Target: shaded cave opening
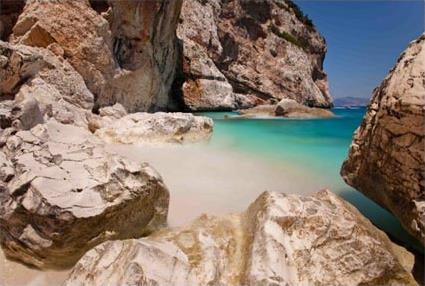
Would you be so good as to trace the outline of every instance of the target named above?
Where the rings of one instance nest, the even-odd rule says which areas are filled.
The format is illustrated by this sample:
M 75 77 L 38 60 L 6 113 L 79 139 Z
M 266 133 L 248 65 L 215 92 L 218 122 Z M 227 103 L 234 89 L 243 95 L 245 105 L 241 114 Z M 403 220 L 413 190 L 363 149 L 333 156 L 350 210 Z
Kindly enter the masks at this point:
M 9 37 L 13 32 L 13 28 L 17 21 L 19 16 L 22 12 L 25 5 L 26 0 L 0 0 L 0 39 L 3 41 L 7 41 Z
M 93 9 L 100 14 L 107 11 L 109 8 L 110 7 L 107 0 L 89 0 L 90 4 Z

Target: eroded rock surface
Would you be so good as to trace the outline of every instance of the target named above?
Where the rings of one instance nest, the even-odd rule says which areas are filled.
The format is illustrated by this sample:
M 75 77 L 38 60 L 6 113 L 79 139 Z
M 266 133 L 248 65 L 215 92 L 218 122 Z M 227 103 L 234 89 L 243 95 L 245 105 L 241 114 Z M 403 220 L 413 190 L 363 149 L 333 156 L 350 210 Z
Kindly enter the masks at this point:
M 329 191 L 322 191 L 314 195 L 306 197 L 264 192 L 243 214 L 218 217 L 204 215 L 188 226 L 172 230 L 164 230 L 144 239 L 105 242 L 87 253 L 75 266 L 65 285 L 255 285 L 417 285 L 410 273 L 414 257 L 404 249 L 392 243 L 385 234 L 376 228 L 353 207 Z
M 210 138 L 213 128 L 213 122 L 210 118 L 199 116 L 195 116 L 189 113 L 170 113 L 159 112 L 155 113 L 136 113 L 127 115 L 118 119 L 112 120 L 107 116 L 104 121 L 99 124 L 101 127 L 94 132 L 97 136 L 110 143 L 136 144 L 139 143 L 190 143 L 207 140 Z
M 21 113 L 25 114 L 21 108 L 32 108 L 33 111 L 28 110 L 27 121 L 32 120 L 36 120 L 40 116 L 36 113 L 40 112 L 42 117 L 48 118 L 52 117 L 63 123 L 73 123 L 77 125 L 85 125 L 87 122 L 86 117 L 88 112 L 90 112 L 94 104 L 94 96 L 88 89 L 85 84 L 83 79 L 67 61 L 46 49 L 30 47 L 23 45 L 14 45 L 0 41 L 0 58 L 1 62 L 0 73 L 0 103 L 3 107 L 4 113 L 7 110 L 4 99 L 16 100 L 10 110 L 16 116 L 17 109 L 21 109 Z M 12 120 L 8 124 L 3 120 L 2 128 L 4 129 L 11 126 Z M 35 125 L 30 125 L 23 129 L 29 129 Z M 38 112 L 33 112 L 38 109 Z
M 425 154 L 425 34 L 422 34 L 418 39 L 412 42 L 398 60 L 396 65 L 378 88 L 375 89 L 366 114 L 361 125 L 355 132 L 348 156 L 342 167 L 341 174 L 345 181 L 393 213 L 402 223 L 407 230 L 425 245 L 425 172 L 424 168 Z
M 47 48 L 52 45 L 54 52 L 61 55 L 81 74 L 87 86 L 94 95 L 98 106 L 111 105 L 118 102 L 125 106 L 129 111 L 141 110 L 145 111 L 166 108 L 170 102 L 169 93 L 174 75 L 176 60 L 176 54 L 175 50 L 176 40 L 175 32 L 181 5 L 181 0 L 175 1 L 149 1 L 137 0 L 109 1 L 111 9 L 102 14 L 94 11 L 87 0 L 74 0 L 52 1 L 27 0 L 23 11 L 13 29 L 11 40 L 15 43 L 19 43 L 31 46 Z M 101 3 L 92 2 L 93 7 L 98 7 Z
M 103 147 L 101 141 L 84 128 L 71 125 L 65 125 L 52 120 L 44 124 L 40 124 L 30 130 L 18 132 L 9 136 L 0 155 L 0 177 L 3 181 L 0 191 L 0 222 L 1 244 L 7 257 L 40 268 L 59 268 L 72 266 L 87 250 L 108 239 L 120 239 L 140 237 L 165 224 L 168 208 L 169 193 L 160 176 L 149 166 L 131 162 L 119 156 L 107 152 Z
M 247 97 L 249 104 L 245 107 L 251 107 L 258 104 L 272 103 L 284 98 L 290 98 L 306 105 L 320 107 L 330 107 L 331 103 L 326 75 L 323 70 L 323 62 L 326 51 L 325 39 L 320 35 L 311 22 L 291 0 L 277 1 L 272 0 L 256 1 L 185 0 L 182 7 L 181 20 L 177 30 L 178 37 L 182 40 L 182 56 L 180 64 L 180 73 L 177 80 L 182 86 L 181 90 L 183 101 L 186 107 L 192 110 L 223 110 L 244 107 L 240 102 L 240 96 Z

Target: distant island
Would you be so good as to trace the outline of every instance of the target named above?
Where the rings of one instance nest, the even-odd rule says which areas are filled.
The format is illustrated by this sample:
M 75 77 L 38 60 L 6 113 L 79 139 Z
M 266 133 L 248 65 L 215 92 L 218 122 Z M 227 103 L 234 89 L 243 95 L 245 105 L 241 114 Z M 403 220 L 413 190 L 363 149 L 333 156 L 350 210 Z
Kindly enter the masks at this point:
M 343 97 L 339 98 L 335 98 L 334 101 L 334 106 L 337 107 L 354 107 L 367 106 L 369 101 L 369 98 L 351 97 Z

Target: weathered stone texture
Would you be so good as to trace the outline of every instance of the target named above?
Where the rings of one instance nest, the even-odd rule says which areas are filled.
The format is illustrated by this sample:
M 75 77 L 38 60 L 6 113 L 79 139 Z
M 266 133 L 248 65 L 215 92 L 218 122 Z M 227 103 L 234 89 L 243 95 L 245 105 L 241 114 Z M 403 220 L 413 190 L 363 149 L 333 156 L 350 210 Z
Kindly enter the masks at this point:
M 275 193 L 263 193 L 243 214 L 218 217 L 203 215 L 188 226 L 172 230 L 160 231 L 147 238 L 135 240 L 111 241 L 102 244 L 90 251 L 76 264 L 65 285 L 232 285 L 417 285 L 410 273 L 413 263 L 413 256 L 404 249 L 392 243 L 385 234 L 376 228 L 353 207 L 329 191 L 322 191 L 314 195 L 305 197 Z
M 1 244 L 7 257 L 40 268 L 54 268 L 71 267 L 87 251 L 98 244 L 109 239 L 122 239 L 142 236 L 165 224 L 167 215 L 169 194 L 160 176 L 149 166 L 131 162 L 119 156 L 107 152 L 99 140 L 85 128 L 62 124 L 51 120 L 26 131 L 20 131 L 8 138 L 0 156 L 6 163 L 0 162 L 0 177 L 3 182 L 0 189 L 0 224 Z
M 378 88 L 375 89 L 366 114 L 361 125 L 355 132 L 348 156 L 342 167 L 341 174 L 345 181 L 393 213 L 401 222 L 407 230 L 425 245 L 425 117 L 425 34 L 422 34 L 419 38 L 411 43 L 398 60 L 396 65 Z

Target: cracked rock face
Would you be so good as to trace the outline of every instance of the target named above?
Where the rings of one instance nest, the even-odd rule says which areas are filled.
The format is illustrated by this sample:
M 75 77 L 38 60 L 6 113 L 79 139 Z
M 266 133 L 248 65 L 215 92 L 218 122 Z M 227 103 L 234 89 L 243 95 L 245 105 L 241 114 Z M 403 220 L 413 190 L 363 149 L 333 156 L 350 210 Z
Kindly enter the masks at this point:
M 190 143 L 207 140 L 210 138 L 213 128 L 213 122 L 210 118 L 199 116 L 195 116 L 189 113 L 170 113 L 159 112 L 155 113 L 136 113 L 127 115 L 118 119 L 112 119 L 108 116 L 104 117 L 103 127 L 96 130 L 95 134 L 107 142 L 112 143 L 132 144 L 143 143 Z
M 410 233 L 425 245 L 425 172 L 424 168 L 425 156 L 425 34 L 422 34 L 418 39 L 412 42 L 398 60 L 397 64 L 374 92 L 366 114 L 361 125 L 355 132 L 348 156 L 341 169 L 341 174 L 345 181 L 393 213 Z
M 94 95 L 98 106 L 112 105 L 119 102 L 129 111 L 145 111 L 166 108 L 169 103 L 169 93 L 174 75 L 176 60 L 176 37 L 175 33 L 182 0 L 174 1 L 149 1 L 137 0 L 109 1 L 110 9 L 101 15 L 92 8 L 88 0 L 73 0 L 51 1 L 27 0 L 23 11 L 14 27 L 11 42 L 45 48 L 55 44 L 55 52 L 62 55 L 82 76 L 87 86 Z
M 323 62 L 326 51 L 325 41 L 308 18 L 304 16 L 297 6 L 289 0 L 282 1 L 270 0 L 231 1 L 213 0 L 184 0 L 177 35 L 182 41 L 182 56 L 179 66 L 180 72 L 176 82 L 182 86 L 181 90 L 183 102 L 189 110 L 220 110 L 233 109 L 267 103 L 274 103 L 284 98 L 290 98 L 306 105 L 320 107 L 330 107 L 332 103 L 329 93 L 327 77 L 323 70 Z
M 121 239 L 139 237 L 166 223 L 169 194 L 160 176 L 150 166 L 133 163 L 117 155 L 108 153 L 101 145 L 101 141 L 84 128 L 62 124 L 50 119 L 48 123 L 38 125 L 30 130 L 18 132 L 8 138 L 0 158 L 5 161 L 0 163 L 0 177 L 3 182 L 0 188 L 0 222 L 1 244 L 7 257 L 40 268 L 56 268 L 71 267 L 87 250 L 108 239 Z
M 65 285 L 238 285 L 416 285 L 410 273 L 414 257 L 404 249 L 392 243 L 385 234 L 376 228 L 353 207 L 329 191 L 322 191 L 312 196 L 305 197 L 275 193 L 263 193 L 243 214 L 218 217 L 204 215 L 188 226 L 172 230 L 163 230 L 147 238 L 118 241 L 108 241 L 91 250 L 76 264 Z

